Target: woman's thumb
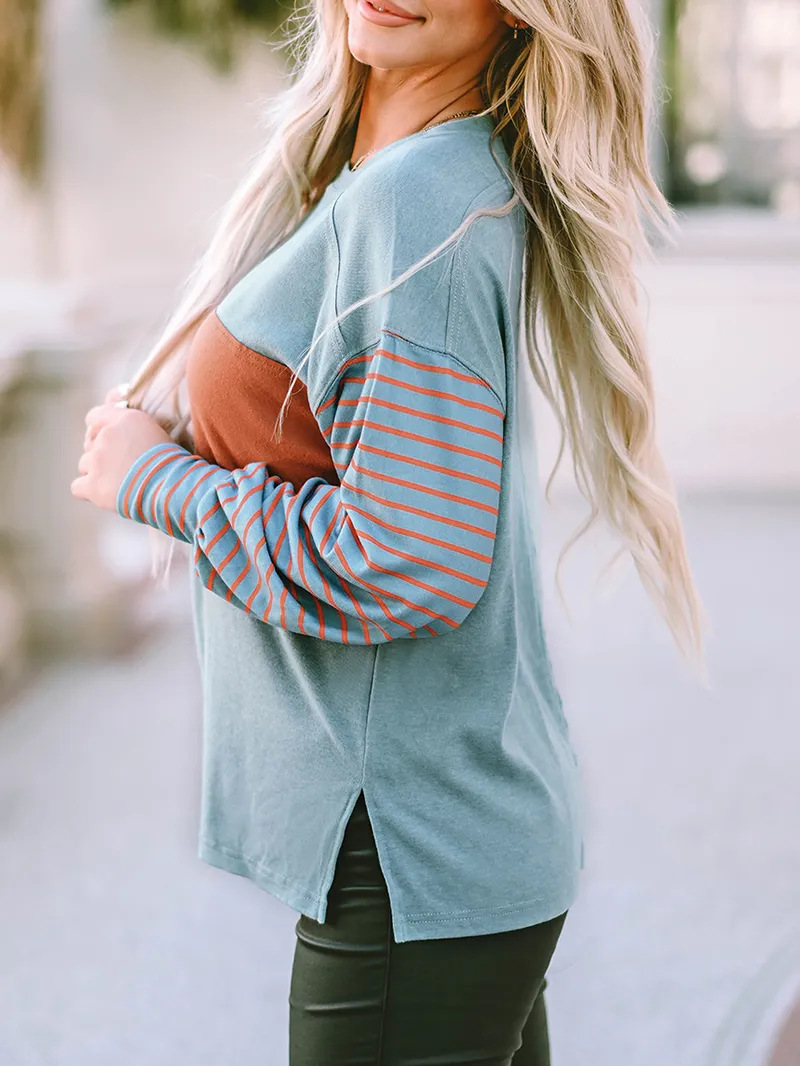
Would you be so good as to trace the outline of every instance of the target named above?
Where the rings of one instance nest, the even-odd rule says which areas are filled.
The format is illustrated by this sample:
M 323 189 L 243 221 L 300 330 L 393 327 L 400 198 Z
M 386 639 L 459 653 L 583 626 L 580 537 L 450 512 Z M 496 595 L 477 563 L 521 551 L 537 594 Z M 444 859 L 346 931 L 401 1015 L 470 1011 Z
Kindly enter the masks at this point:
M 125 382 L 115 386 L 106 394 L 104 401 L 107 404 L 115 403 L 118 401 L 127 397 L 129 390 L 129 383 Z

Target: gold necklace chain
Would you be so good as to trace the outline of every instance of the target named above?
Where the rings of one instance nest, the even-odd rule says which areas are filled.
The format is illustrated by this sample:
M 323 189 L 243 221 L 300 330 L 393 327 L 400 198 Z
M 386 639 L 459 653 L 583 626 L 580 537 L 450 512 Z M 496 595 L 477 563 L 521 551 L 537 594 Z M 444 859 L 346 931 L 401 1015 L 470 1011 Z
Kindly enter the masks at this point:
M 479 109 L 462 111 L 426 125 L 419 130 L 420 133 L 441 123 L 463 117 L 480 113 Z M 372 149 L 360 157 L 355 164 L 351 165 L 351 172 L 356 169 L 371 155 L 380 149 Z

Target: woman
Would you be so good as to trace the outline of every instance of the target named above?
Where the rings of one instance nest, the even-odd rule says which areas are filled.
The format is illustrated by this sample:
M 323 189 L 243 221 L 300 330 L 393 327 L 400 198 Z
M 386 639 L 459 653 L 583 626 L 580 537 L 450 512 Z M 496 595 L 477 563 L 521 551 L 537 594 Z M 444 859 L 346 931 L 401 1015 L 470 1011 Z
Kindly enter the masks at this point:
M 367 0 L 317 0 L 297 38 L 308 42 L 295 83 L 273 103 L 267 148 L 237 192 L 174 317 L 123 400 L 118 389 L 88 412 L 86 441 L 72 493 L 190 546 L 193 607 L 205 699 L 200 858 L 251 879 L 300 912 L 290 998 L 291 1066 L 473 1062 L 541 1066 L 549 1061 L 544 978 L 584 866 L 578 769 L 543 635 L 533 498 L 535 463 L 521 352 L 563 419 L 581 489 L 618 531 L 682 649 L 700 651 L 700 608 L 689 571 L 678 510 L 654 442 L 652 385 L 635 298 L 632 256 L 645 245 L 636 212 L 640 203 L 665 233 L 672 219 L 646 162 L 646 74 L 641 40 L 622 0 L 517 0 L 508 8 L 486 0 L 371 5 Z M 538 311 L 551 341 L 556 385 L 548 376 L 535 329 Z

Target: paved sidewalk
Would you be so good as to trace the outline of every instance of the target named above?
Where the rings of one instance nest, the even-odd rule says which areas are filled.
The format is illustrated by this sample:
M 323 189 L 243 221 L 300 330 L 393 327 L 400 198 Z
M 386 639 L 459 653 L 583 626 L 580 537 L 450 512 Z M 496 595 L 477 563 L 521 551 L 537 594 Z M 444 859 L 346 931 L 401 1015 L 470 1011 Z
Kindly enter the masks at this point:
M 552 590 L 545 605 L 553 658 L 584 776 L 587 812 L 586 866 L 581 896 L 570 915 L 550 971 L 548 994 L 554 1066 L 766 1066 L 769 1050 L 800 986 L 800 772 L 800 693 L 796 665 L 800 620 L 800 504 L 747 505 L 708 500 L 685 503 L 684 514 L 697 579 L 714 627 L 708 657 L 714 688 L 706 692 L 689 678 L 629 568 L 611 594 L 592 597 L 591 584 L 602 556 L 579 545 L 564 564 L 572 626 Z M 175 615 L 133 662 L 72 663 L 42 678 L 0 715 L 0 1065 L 17 1066 L 287 1066 L 288 988 L 297 915 L 247 880 L 207 866 L 196 858 L 201 726 L 199 687 L 181 577 L 165 601 Z M 544 573 L 552 575 L 556 548 L 580 516 L 556 512 L 545 520 Z

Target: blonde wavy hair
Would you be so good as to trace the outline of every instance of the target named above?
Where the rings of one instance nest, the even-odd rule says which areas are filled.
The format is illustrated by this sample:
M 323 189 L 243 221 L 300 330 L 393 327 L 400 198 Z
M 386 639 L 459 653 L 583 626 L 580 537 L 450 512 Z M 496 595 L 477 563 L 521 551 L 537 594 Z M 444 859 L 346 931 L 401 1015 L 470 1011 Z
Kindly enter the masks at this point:
M 656 442 L 654 392 L 633 272 L 636 253 L 652 254 L 639 208 L 661 236 L 672 240 L 677 221 L 648 168 L 647 137 L 652 92 L 648 67 L 654 52 L 652 31 L 640 11 L 636 19 L 624 0 L 509 0 L 505 8 L 529 25 L 516 41 L 508 32 L 480 76 L 484 106 L 508 152 L 514 193 L 506 205 L 472 213 L 451 236 L 383 289 L 344 309 L 326 329 L 363 303 L 392 289 L 458 239 L 479 214 L 504 214 L 521 200 L 527 213 L 523 293 L 523 343 L 535 380 L 558 416 L 561 444 L 547 487 L 547 499 L 568 441 L 577 485 L 590 506 L 590 514 L 565 545 L 558 560 L 602 515 L 624 542 L 612 560 L 629 550 L 642 582 L 685 657 L 703 671 L 702 631 L 706 619 L 692 578 L 677 501 Z M 223 212 L 216 231 L 156 345 L 130 381 L 129 402 L 151 413 L 179 444 L 194 450 L 184 386 L 187 351 L 200 322 L 247 273 L 290 234 L 351 156 L 368 69 L 348 48 L 348 19 L 342 0 L 306 0 L 285 26 L 283 43 L 295 62 L 291 82 L 265 109 L 266 143 Z M 166 577 L 175 543 L 155 531 L 153 576 Z M 279 433 L 297 373 L 310 355 L 311 347 L 293 378 L 275 425 Z

